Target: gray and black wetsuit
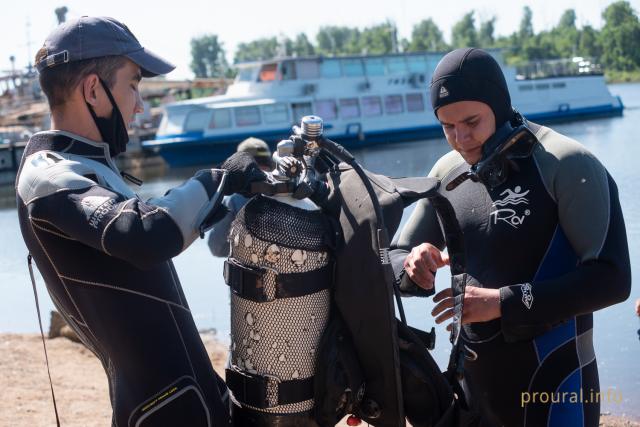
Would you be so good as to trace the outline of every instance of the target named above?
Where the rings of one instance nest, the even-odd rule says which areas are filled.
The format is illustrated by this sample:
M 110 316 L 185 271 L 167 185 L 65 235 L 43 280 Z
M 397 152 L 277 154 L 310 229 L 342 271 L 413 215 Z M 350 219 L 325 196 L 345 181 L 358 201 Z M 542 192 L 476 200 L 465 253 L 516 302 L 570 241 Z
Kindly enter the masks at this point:
M 194 241 L 204 218 L 217 209 L 222 196 L 217 190 L 224 182 L 226 174 L 221 170 L 204 170 L 162 197 L 144 202 L 126 185 L 109 155 L 107 144 L 93 142 L 65 132 L 52 131 L 34 134 L 25 150 L 16 183 L 19 221 L 25 242 L 43 276 L 54 304 L 83 341 L 101 360 L 109 381 L 114 426 L 219 426 L 228 424 L 227 388 L 212 367 L 195 325 L 171 259 Z
M 531 158 L 517 160 L 518 172 L 512 171 L 505 183 L 490 191 L 482 184 L 469 180 L 446 194 L 453 206 L 464 236 L 468 272 L 481 286 L 500 289 L 502 317 L 493 321 L 466 325 L 461 333 L 465 344 L 478 355 L 477 360 L 465 362 L 465 386 L 472 405 L 481 413 L 485 425 L 496 426 L 598 426 L 599 404 L 596 400 L 599 384 L 596 360 L 592 341 L 593 311 L 626 300 L 630 291 L 630 266 L 625 228 L 615 183 L 602 165 L 580 144 L 547 128 L 531 124 L 539 141 Z M 393 259 L 395 272 L 400 272 L 407 251 L 421 243 L 429 242 L 443 249 L 444 242 L 435 212 L 427 201 L 421 201 L 394 244 Z M 454 151 L 439 159 L 430 174 L 441 179 L 444 186 L 469 168 L 460 155 Z

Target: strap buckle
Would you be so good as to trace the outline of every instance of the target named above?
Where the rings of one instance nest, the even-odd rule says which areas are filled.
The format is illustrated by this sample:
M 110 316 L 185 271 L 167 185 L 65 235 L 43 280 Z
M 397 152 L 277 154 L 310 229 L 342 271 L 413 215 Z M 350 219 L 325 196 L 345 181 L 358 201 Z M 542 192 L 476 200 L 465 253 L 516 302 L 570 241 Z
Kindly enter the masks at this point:
M 260 302 L 268 302 L 274 299 L 274 297 L 270 298 L 265 291 L 264 286 L 263 278 L 265 270 L 257 268 L 252 269 L 242 265 L 235 259 L 230 258 L 224 262 L 224 270 L 223 272 L 225 281 L 235 295 L 244 298 L 248 298 Z
M 272 375 L 262 374 L 265 381 L 265 388 L 264 386 L 265 393 L 265 397 L 264 401 L 267 406 L 265 408 L 271 408 L 275 407 L 279 405 L 279 389 L 280 379 Z

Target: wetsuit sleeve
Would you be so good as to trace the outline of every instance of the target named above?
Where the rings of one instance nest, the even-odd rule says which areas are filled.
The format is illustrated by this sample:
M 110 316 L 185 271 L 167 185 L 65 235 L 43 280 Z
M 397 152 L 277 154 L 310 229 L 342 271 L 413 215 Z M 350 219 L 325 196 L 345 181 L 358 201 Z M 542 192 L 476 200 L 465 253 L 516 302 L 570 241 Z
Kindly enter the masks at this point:
M 435 210 L 428 200 L 424 199 L 417 202 L 416 207 L 408 221 L 400 232 L 394 239 L 391 245 L 390 258 L 396 279 L 400 285 L 400 291 L 405 296 L 429 296 L 433 294 L 433 291 L 427 291 L 413 284 L 408 286 L 401 281 L 405 273 L 404 266 L 404 262 L 412 248 L 426 242 L 432 244 L 442 250 L 444 247 L 444 241 L 438 220 Z
M 502 319 L 502 328 L 506 339 L 512 341 L 531 338 L 543 331 L 574 316 L 591 312 L 625 300 L 629 296 L 631 281 L 629 256 L 624 222 L 615 182 L 598 160 L 576 143 L 569 140 L 552 157 L 547 151 L 535 157 L 550 195 L 555 199 L 558 207 L 559 225 L 555 238 L 562 232 L 572 249 L 576 267 L 570 273 L 554 277 L 535 279 L 529 284 L 518 284 L 500 288 Z M 546 147 L 551 152 L 553 147 Z
M 422 199 L 416 203 L 416 206 L 409 219 L 400 232 L 395 236 L 391 245 L 390 258 L 396 278 L 399 282 L 404 274 L 404 261 L 412 248 L 426 242 L 435 246 L 441 250 L 445 248 L 445 242 L 441 227 L 435 209 L 427 199 Z M 428 176 L 437 178 L 441 178 L 446 175 L 452 167 L 460 162 L 460 157 L 454 151 L 440 159 L 433 167 Z M 412 294 L 426 296 L 432 293 L 426 292 L 415 286 L 410 289 L 401 289 L 404 295 L 408 295 Z
M 217 190 L 219 185 L 223 184 L 226 173 L 221 170 L 203 170 L 180 186 L 169 191 L 162 197 L 151 199 L 146 202 L 134 197 L 128 197 L 99 184 L 91 169 L 80 163 L 62 161 L 25 174 L 29 179 L 19 185 L 19 190 L 28 210 L 33 227 L 42 227 L 63 237 L 78 241 L 107 254 L 124 260 L 140 268 L 146 268 L 175 256 L 191 244 L 198 237 L 200 224 L 219 206 L 222 196 Z
M 208 245 L 212 254 L 217 257 L 228 257 L 230 250 L 230 244 L 228 240 L 229 233 L 232 223 L 241 207 L 245 204 L 247 199 L 243 196 L 237 193 L 230 196 L 226 196 L 222 203 L 227 207 L 228 211 L 222 219 L 215 224 L 208 237 Z

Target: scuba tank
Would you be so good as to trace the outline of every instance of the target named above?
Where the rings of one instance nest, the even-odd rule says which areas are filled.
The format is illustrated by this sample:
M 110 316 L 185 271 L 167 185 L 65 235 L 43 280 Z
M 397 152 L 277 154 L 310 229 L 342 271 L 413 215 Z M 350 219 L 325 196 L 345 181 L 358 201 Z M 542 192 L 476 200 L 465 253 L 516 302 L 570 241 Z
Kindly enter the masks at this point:
M 237 215 L 230 232 L 231 254 L 225 265 L 225 278 L 231 289 L 231 354 L 226 380 L 233 397 L 232 418 L 235 425 L 282 426 L 331 426 L 350 413 L 374 426 L 403 427 L 407 419 L 416 427 L 449 426 L 459 422 L 455 395 L 427 349 L 433 349 L 434 336 L 407 326 L 389 256 L 390 238 L 398 227 L 405 207 L 421 198 L 438 196 L 439 181 L 431 178 L 412 178 L 396 180 L 364 171 L 347 150 L 322 136 L 322 118 L 307 115 L 289 140 L 280 141 L 274 157 L 277 166 L 266 182 L 252 184 L 252 193 L 256 194 Z M 395 317 L 396 305 L 401 319 Z
M 329 221 L 317 205 L 300 193 L 314 177 L 313 170 L 306 165 L 301 145 L 296 146 L 292 140 L 280 141 L 274 157 L 276 169 L 269 174 L 268 182 L 255 184 L 251 191 L 256 194 L 239 212 L 230 229 L 230 255 L 225 264 L 225 279 L 231 290 L 231 342 L 229 366 L 226 372 L 226 382 L 233 395 L 232 418 L 235 426 L 315 426 L 310 414 L 314 404 L 314 376 L 316 365 L 316 349 L 329 318 L 330 292 L 333 271 L 332 250 L 329 243 L 332 232 Z

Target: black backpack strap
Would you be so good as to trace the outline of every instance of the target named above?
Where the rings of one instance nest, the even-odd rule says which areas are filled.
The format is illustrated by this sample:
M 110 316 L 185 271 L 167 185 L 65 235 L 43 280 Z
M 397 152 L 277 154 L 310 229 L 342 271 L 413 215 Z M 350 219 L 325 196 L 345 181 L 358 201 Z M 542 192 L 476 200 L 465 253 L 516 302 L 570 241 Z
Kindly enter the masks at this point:
M 451 279 L 451 286 L 454 298 L 454 311 L 453 326 L 450 337 L 452 347 L 447 370 L 451 386 L 456 387 L 457 380 L 462 379 L 463 373 L 465 354 L 464 346 L 460 337 L 462 326 L 462 319 L 465 289 L 469 278 L 466 272 L 464 237 L 450 201 L 439 193 L 428 198 L 435 209 L 441 222 L 450 259 Z
M 300 402 L 312 399 L 314 395 L 314 377 L 282 381 L 275 377 L 256 374 L 251 374 L 228 368 L 226 371 L 226 379 L 227 385 L 232 392 L 235 399 L 244 404 L 257 408 L 263 409 Z
M 274 299 L 298 297 L 312 294 L 329 288 L 332 282 L 333 267 L 332 262 L 321 268 L 311 271 L 299 273 L 281 273 L 276 275 L 276 287 L 274 296 L 269 296 L 265 291 L 263 278 L 266 270 L 259 268 L 251 268 L 243 265 L 234 259 L 230 258 L 224 263 L 224 274 L 225 282 L 237 296 L 257 302 L 266 302 Z

